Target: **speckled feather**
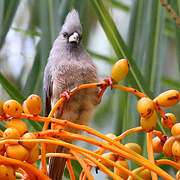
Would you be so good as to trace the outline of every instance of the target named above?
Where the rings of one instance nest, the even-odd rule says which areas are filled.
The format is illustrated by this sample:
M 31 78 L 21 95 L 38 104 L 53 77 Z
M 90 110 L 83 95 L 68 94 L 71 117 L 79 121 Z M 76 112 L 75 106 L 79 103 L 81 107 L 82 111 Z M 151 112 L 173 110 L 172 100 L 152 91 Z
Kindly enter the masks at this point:
M 51 50 L 45 70 L 44 75 L 44 93 L 45 115 L 47 116 L 51 109 L 59 99 L 61 93 L 68 89 L 70 90 L 82 84 L 89 83 L 98 82 L 98 77 L 97 68 L 90 57 L 84 49 L 81 44 L 77 45 L 71 44 L 63 37 L 63 33 L 66 32 L 70 33 L 77 32 L 81 35 L 81 27 L 78 14 L 74 9 L 67 16 L 65 22 L 59 35 L 55 41 Z M 92 117 L 93 112 L 97 102 L 98 88 L 90 88 L 88 89 L 80 90 L 79 92 L 70 97 L 70 101 L 65 103 L 62 110 L 55 113 L 56 118 L 68 120 L 80 124 L 87 124 Z M 66 160 L 62 158 L 51 158 L 50 162 L 49 175 L 53 180 L 61 180 L 63 173 Z M 57 152 L 67 152 L 68 150 L 63 147 L 59 147 Z M 70 128 L 66 129 L 71 132 L 77 132 L 75 129 Z M 71 142 L 70 140 L 67 142 Z

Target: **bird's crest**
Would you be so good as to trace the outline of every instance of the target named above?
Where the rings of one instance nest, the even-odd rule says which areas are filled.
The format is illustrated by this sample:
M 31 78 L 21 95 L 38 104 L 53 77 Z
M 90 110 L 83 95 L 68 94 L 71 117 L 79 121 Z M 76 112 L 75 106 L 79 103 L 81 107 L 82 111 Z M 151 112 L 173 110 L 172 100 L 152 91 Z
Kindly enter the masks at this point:
M 81 33 L 82 29 L 80 21 L 78 12 L 74 9 L 70 12 L 69 12 L 67 16 L 66 17 L 65 22 L 62 28 L 62 32 L 63 31 L 71 32 L 80 31 Z

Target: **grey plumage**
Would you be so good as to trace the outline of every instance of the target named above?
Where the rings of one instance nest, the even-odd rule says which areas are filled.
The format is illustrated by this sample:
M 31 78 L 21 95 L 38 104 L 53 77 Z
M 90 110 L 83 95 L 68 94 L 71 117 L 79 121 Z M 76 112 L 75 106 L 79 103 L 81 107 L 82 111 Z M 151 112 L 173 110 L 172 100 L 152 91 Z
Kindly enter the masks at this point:
M 49 55 L 48 62 L 45 69 L 44 76 L 44 93 L 45 115 L 47 116 L 52 108 L 59 99 L 61 93 L 68 89 L 70 90 L 82 84 L 89 83 L 98 82 L 98 77 L 97 68 L 89 56 L 80 43 L 82 32 L 81 26 L 78 14 L 76 10 L 72 10 L 67 16 L 64 24 L 57 38 L 54 43 Z M 80 124 L 86 124 L 92 117 L 93 111 L 96 104 L 97 104 L 98 88 L 91 88 L 82 90 L 72 96 L 69 101 L 65 103 L 62 110 L 55 113 L 55 117 L 61 119 L 68 120 Z M 62 158 L 51 158 L 50 162 L 49 175 L 53 180 L 61 180 L 65 166 L 66 160 Z M 59 147 L 57 152 L 67 152 L 68 150 L 63 147 Z M 70 128 L 66 129 L 71 132 L 77 132 L 75 129 Z M 71 142 L 71 141 L 66 139 L 66 141 Z

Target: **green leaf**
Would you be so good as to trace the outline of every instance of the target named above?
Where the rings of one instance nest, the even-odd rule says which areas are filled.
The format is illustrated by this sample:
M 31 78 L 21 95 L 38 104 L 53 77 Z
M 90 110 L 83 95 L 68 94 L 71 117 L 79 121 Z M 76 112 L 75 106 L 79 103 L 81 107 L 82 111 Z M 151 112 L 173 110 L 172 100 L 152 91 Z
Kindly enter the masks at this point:
M 0 124 L 0 130 L 4 131 L 6 128 L 5 121 L 1 121 Z
M 20 28 L 18 28 L 12 27 L 11 29 L 22 34 L 26 35 L 27 37 L 27 35 L 32 36 L 40 37 L 38 36 L 42 35 L 38 32 L 32 31 L 24 30 Z
M 111 4 L 115 7 L 120 9 L 126 12 L 128 12 L 130 8 L 128 8 L 130 7 L 121 2 L 117 0 L 110 0 Z M 109 3 L 109 0 L 108 1 Z
M 180 76 L 180 50 L 179 52 L 180 46 L 180 26 L 178 26 L 174 21 L 174 25 L 176 36 L 175 40 L 176 44 L 176 48 L 177 50 L 178 62 L 179 74 Z M 176 12 L 179 17 L 180 17 L 180 1 L 173 1 L 171 2 L 173 10 Z
M 143 59 L 145 52 L 146 47 L 147 49 L 148 41 L 148 35 L 150 27 L 149 18 L 151 16 L 150 11 L 150 2 L 152 1 L 141 1 L 135 0 L 132 6 L 131 16 L 128 31 L 128 39 L 127 43 L 129 50 L 134 58 L 142 73 L 144 73 L 142 66 L 144 59 Z
M 24 122 L 27 124 L 28 128 L 29 131 L 32 132 L 42 131 L 43 125 L 45 123 L 33 121 L 26 119 L 24 119 Z
M 162 41 L 163 39 L 163 30 L 164 26 L 165 18 L 164 10 L 159 1 L 154 1 L 152 0 L 151 3 L 151 11 L 150 26 L 150 30 L 148 38 L 148 44 L 146 56 L 145 55 L 146 62 L 144 65 L 145 70 L 146 74 L 145 73 L 146 79 L 150 84 L 150 89 L 155 93 L 159 93 L 160 87 L 160 81 L 162 73 L 163 64 L 164 57 L 161 55 L 163 54 L 161 50 L 161 43 L 166 43 Z
M 162 77 L 161 82 L 166 86 L 170 88 L 176 89 L 179 90 L 180 88 L 180 82 L 176 80 L 172 79 L 168 77 Z
M 24 94 L 27 96 L 29 96 L 29 95 L 34 93 L 34 94 L 38 93 L 39 83 L 38 85 L 39 81 L 39 75 L 41 71 L 41 67 L 40 64 L 41 66 L 40 55 L 40 48 L 38 43 L 37 49 L 37 53 L 35 58 L 34 61 L 31 71 L 28 76 L 27 81 L 26 79 L 26 83 L 23 89 Z
M 151 97 L 152 97 L 152 92 L 150 92 L 150 91 L 140 72 L 132 58 L 127 48 L 127 47 L 118 31 L 114 22 L 108 12 L 105 8 L 102 2 L 102 0 L 98 0 L 96 1 L 92 0 L 89 2 L 91 2 L 95 9 L 99 20 L 104 30 L 104 31 L 116 54 L 118 59 L 121 58 L 126 58 L 129 60 L 130 64 L 130 71 L 128 76 L 128 80 L 133 86 L 133 87 L 137 88 L 143 92 L 147 94 Z
M 77 161 L 73 160 L 71 162 L 73 168 L 74 174 L 76 179 L 79 179 L 80 172 L 82 171 L 82 167 L 81 166 Z M 64 174 L 65 177 L 70 179 L 70 176 L 67 168 L 66 167 Z
M 149 26 L 148 20 L 149 14 L 149 8 L 150 10 L 149 3 L 150 1 L 145 2 L 145 1 L 134 0 L 131 11 L 130 21 L 128 31 L 128 39 L 127 43 L 129 50 L 131 53 L 137 64 L 140 68 L 142 73 L 144 73 L 142 66 L 144 60 L 143 58 L 147 44 L 147 37 L 148 39 L 147 33 L 150 31 L 148 30 Z M 124 119 L 123 124 L 125 124 L 124 128 L 128 129 L 134 127 L 139 126 L 140 122 L 139 124 L 140 117 L 137 113 L 137 109 L 133 107 L 136 107 L 137 99 L 133 97 L 135 96 L 129 95 L 128 94 L 127 102 L 125 108 L 127 109 L 125 113 L 122 115 L 129 119 Z M 137 133 L 137 135 L 132 134 L 132 135 L 125 138 L 126 142 L 137 142 L 142 148 L 144 153 L 145 151 L 146 153 L 146 148 L 145 137 L 146 139 L 145 133 Z M 130 163 L 132 169 L 136 168 L 137 164 L 133 162 Z
M 8 32 L 13 20 L 18 6 L 20 1 L 18 0 L 1 0 L 0 7 L 0 28 L 1 26 L 0 31 L 0 50 L 4 42 L 7 32 Z
M 15 88 L 0 72 L 0 83 L 2 86 L 6 91 L 11 98 L 16 100 L 21 103 L 25 100 L 25 99 L 24 95 Z
M 115 58 L 111 58 L 101 54 L 99 54 L 95 52 L 88 49 L 87 50 L 87 51 L 90 55 L 91 56 L 98 59 L 108 62 L 109 64 L 113 64 L 117 61 L 116 60 Z

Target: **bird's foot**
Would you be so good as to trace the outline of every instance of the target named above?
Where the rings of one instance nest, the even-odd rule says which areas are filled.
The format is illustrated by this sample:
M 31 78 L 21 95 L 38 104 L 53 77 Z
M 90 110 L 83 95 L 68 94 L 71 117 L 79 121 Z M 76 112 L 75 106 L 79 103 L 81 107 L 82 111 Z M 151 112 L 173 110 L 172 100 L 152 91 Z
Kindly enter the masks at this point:
M 99 88 L 101 89 L 98 95 L 98 103 L 97 101 L 98 105 L 101 101 L 103 95 L 105 91 L 108 86 L 111 86 L 112 89 L 113 82 L 111 78 L 105 78 L 104 81 L 105 82 L 107 83 Z
M 60 94 L 60 98 L 61 98 L 65 97 L 68 102 L 70 99 L 70 93 L 69 95 L 70 91 L 68 90 L 64 91 L 64 92 Z
M 111 78 L 105 78 L 104 80 L 107 84 L 107 86 L 112 86 L 113 84 L 113 82 Z

